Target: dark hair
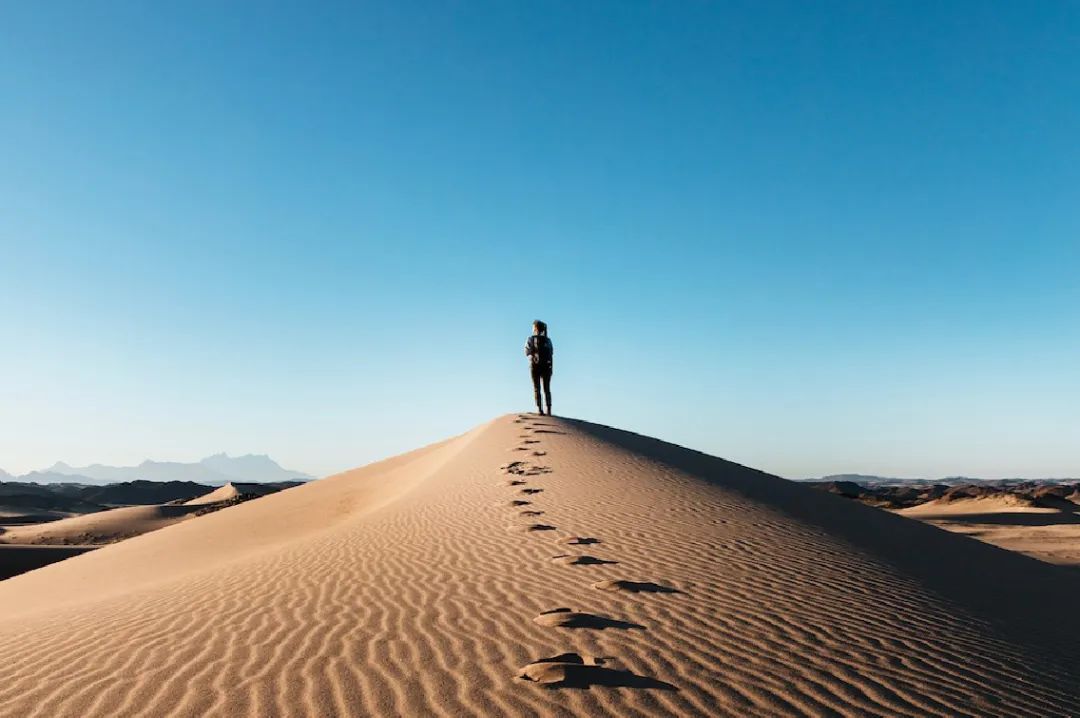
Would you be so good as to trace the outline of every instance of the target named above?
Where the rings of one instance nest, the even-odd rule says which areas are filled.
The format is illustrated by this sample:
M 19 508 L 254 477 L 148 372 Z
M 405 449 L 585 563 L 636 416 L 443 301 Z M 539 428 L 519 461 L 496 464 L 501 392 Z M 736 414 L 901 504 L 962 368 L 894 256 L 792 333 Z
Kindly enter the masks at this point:
M 547 324 L 540 320 L 534 320 L 533 325 L 535 329 L 539 334 L 547 336 Z

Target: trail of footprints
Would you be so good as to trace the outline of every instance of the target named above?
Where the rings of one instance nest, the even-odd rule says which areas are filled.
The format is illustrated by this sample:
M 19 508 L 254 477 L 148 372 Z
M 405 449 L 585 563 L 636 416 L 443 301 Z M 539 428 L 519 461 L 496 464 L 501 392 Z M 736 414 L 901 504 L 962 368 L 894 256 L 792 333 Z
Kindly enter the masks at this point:
M 566 653 L 536 660 L 521 669 L 517 677 L 553 688 L 603 686 L 678 690 L 675 686 L 656 679 L 604 666 L 611 658 Z M 510 499 L 508 506 L 518 510 L 516 515 L 531 522 L 511 526 L 512 531 L 529 534 L 557 531 L 556 525 L 532 521 L 546 514 L 527 497 L 535 498 L 545 490 L 529 484 L 527 478 L 551 473 L 552 469 L 526 460 L 514 460 L 502 466 L 501 470 L 512 477 L 499 485 L 516 489 L 519 498 Z M 607 616 L 577 611 L 563 606 L 540 613 L 533 619 L 536 624 L 548 628 L 603 630 L 646 630 L 645 626 Z M 563 434 L 539 416 L 519 415 L 513 422 L 521 425 L 520 445 L 510 449 L 516 452 L 529 452 L 532 457 L 545 457 L 548 452 L 537 447 L 543 434 Z M 592 582 L 590 587 L 602 591 L 616 591 L 634 594 L 679 594 L 678 589 L 652 582 L 610 579 Z M 573 567 L 617 565 L 619 561 L 581 553 L 560 553 L 551 558 L 552 563 Z M 564 536 L 555 542 L 564 547 L 585 547 L 603 543 L 598 538 L 583 536 Z

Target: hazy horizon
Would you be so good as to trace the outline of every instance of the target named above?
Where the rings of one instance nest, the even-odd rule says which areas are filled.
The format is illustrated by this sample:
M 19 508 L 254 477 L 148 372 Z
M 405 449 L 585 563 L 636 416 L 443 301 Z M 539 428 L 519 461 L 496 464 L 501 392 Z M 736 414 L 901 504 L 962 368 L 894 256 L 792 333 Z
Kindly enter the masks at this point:
M 146 462 L 194 464 L 211 457 L 224 456 L 233 459 L 255 456 L 266 457 L 284 469 L 319 478 L 332 475 L 358 466 L 394 456 L 396 452 L 375 456 L 364 462 L 320 473 L 310 471 L 303 467 L 291 466 L 277 460 L 272 453 L 264 452 L 238 453 L 220 451 L 186 458 L 166 457 L 146 457 L 119 462 L 96 461 L 74 462 L 58 459 L 43 465 L 15 471 L 0 464 L 0 471 L 18 477 L 37 472 L 44 472 L 57 464 L 63 464 L 72 469 L 98 466 L 134 468 Z M 1055 474 L 1033 475 L 982 475 L 971 472 L 941 473 L 918 475 L 897 475 L 855 470 L 846 470 L 819 474 L 777 474 L 793 480 L 827 478 L 842 476 L 865 476 L 885 479 L 912 480 L 966 478 L 992 480 L 1003 479 L 1049 479 L 1080 480 L 1080 475 Z M 130 455 L 139 455 L 134 450 Z M 693 450 L 698 447 L 687 446 Z
M 0 301 L 6 347 L 0 357 L 0 467 L 17 474 L 54 463 L 127 465 L 147 458 L 192 461 L 217 452 L 269 454 L 286 467 L 322 476 L 438 441 L 505 413 L 532 408 L 522 345 L 534 318 L 548 321 L 555 346 L 554 413 L 630 429 L 790 478 L 857 472 L 884 476 L 1079 477 L 1080 320 L 1080 147 L 1074 136 L 1080 121 L 1080 5 L 1064 2 L 755 4 L 537 3 L 319 5 L 186 3 L 149 10 L 136 4 L 56 2 L 0 8 L 0 138 Z

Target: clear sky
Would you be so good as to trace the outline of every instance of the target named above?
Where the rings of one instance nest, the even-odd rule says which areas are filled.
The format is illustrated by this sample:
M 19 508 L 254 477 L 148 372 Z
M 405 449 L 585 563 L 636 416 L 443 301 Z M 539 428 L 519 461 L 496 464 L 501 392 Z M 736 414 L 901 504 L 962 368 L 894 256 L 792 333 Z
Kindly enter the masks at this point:
M 521 348 L 533 318 L 548 320 L 556 349 L 555 412 L 647 433 L 789 477 L 853 471 L 905 476 L 1080 476 L 1080 4 L 1073 2 L 536 2 L 5 2 L 0 18 L 0 467 L 17 473 L 54 463 L 135 463 L 145 458 L 191 460 L 219 451 L 269 453 L 286 466 L 324 475 L 455 434 L 502 413 L 530 409 L 532 393 Z

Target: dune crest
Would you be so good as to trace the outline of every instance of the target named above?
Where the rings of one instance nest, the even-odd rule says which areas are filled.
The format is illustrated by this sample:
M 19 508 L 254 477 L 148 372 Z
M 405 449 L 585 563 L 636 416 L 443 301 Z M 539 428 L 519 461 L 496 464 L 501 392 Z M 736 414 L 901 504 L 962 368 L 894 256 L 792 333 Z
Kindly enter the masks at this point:
M 0 716 L 272 715 L 595 716 L 658 715 L 1037 716 L 1080 714 L 1080 631 L 1067 620 L 1080 589 L 1080 575 L 672 444 L 581 421 L 512 414 L 433 446 L 176 525 L 0 582 Z
M 264 484 L 254 483 L 229 482 L 206 494 L 184 502 L 188 506 L 202 505 L 234 501 L 248 497 L 264 496 L 280 490 L 275 486 L 268 486 Z

